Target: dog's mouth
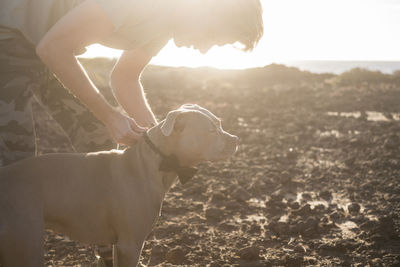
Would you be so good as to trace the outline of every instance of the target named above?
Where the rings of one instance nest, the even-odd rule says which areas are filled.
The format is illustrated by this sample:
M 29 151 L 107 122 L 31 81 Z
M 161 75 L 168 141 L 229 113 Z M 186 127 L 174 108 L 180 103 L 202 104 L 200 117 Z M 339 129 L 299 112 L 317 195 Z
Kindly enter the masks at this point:
M 222 161 L 227 159 L 234 155 L 237 151 L 238 149 L 238 145 L 234 144 L 236 145 L 229 146 L 224 148 L 224 150 L 219 154 L 220 155 L 211 161 L 213 162 Z
M 224 152 L 229 156 L 227 157 L 231 156 L 236 153 L 239 147 L 239 138 L 235 136 L 233 136 L 229 141 L 224 150 Z

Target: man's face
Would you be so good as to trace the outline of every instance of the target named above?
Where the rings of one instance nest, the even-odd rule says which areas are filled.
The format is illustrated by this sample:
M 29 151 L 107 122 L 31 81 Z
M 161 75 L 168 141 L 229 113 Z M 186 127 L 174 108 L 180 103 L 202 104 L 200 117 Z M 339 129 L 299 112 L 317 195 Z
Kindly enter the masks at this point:
M 206 38 L 202 39 L 196 36 L 192 38 L 190 38 L 190 36 L 181 37 L 178 36 L 174 37 L 174 41 L 177 47 L 185 47 L 192 48 L 198 50 L 203 54 L 205 54 L 209 49 L 215 45 L 216 44 L 212 41 Z
M 174 34 L 174 41 L 177 47 L 184 47 L 193 48 L 199 50 L 203 55 L 211 48 L 216 45 L 220 46 L 228 44 L 231 44 L 235 42 L 232 37 L 227 37 L 230 30 L 223 26 L 219 18 L 211 18 L 207 19 L 207 17 L 202 19 L 202 16 L 198 14 L 191 17 L 186 17 L 182 23 L 176 30 Z

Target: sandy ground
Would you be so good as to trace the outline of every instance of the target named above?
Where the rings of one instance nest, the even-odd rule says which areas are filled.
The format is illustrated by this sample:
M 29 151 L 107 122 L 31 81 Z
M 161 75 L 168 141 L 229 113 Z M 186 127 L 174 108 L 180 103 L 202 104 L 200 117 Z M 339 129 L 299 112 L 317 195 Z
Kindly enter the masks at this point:
M 239 151 L 228 161 L 201 165 L 199 174 L 184 186 L 176 184 L 167 196 L 158 223 L 146 241 L 141 260 L 143 264 L 153 266 L 400 266 L 400 104 L 400 86 L 393 83 L 358 83 L 343 85 L 332 77 L 285 82 L 285 76 L 277 82 L 255 84 L 252 80 L 222 76 L 205 79 L 208 75 L 181 69 L 161 69 L 156 72 L 150 68 L 143 79 L 150 103 L 160 119 L 170 110 L 184 103 L 197 103 L 207 108 L 223 119 L 223 125 L 226 130 L 239 136 L 241 140 Z M 46 237 L 46 266 L 89 266 L 95 262 L 93 247 L 80 244 L 49 231 Z M 59 131 L 43 113 L 37 109 L 40 152 L 69 151 L 68 143 L 59 135 Z

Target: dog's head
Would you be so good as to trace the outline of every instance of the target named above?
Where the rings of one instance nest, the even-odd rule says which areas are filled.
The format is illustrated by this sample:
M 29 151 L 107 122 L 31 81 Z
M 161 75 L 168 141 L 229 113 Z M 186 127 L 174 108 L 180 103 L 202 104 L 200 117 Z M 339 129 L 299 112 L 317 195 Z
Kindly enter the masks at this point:
M 208 110 L 197 105 L 185 104 L 176 110 L 169 112 L 165 120 L 161 123 L 160 130 L 170 145 L 170 152 L 176 155 L 182 165 L 188 166 L 192 166 L 202 162 L 223 160 L 228 158 L 236 152 L 238 144 L 238 137 L 230 134 L 222 129 L 221 120 Z

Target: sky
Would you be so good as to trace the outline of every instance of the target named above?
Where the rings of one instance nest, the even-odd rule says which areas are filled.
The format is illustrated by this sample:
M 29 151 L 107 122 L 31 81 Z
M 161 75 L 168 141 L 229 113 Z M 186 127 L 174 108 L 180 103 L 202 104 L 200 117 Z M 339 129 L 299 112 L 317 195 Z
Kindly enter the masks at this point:
M 197 67 L 206 66 L 221 68 L 238 69 L 264 66 L 273 62 L 280 62 L 304 60 L 336 60 L 359 61 L 400 61 L 400 0 L 261 0 L 263 6 L 264 36 L 253 52 L 243 52 L 229 45 L 221 47 L 213 47 L 204 55 L 197 51 L 189 48 L 177 48 L 171 40 L 150 63 L 159 65 Z M 114 57 L 119 55 L 120 51 L 105 49 L 98 44 L 90 47 L 85 57 L 103 56 Z

